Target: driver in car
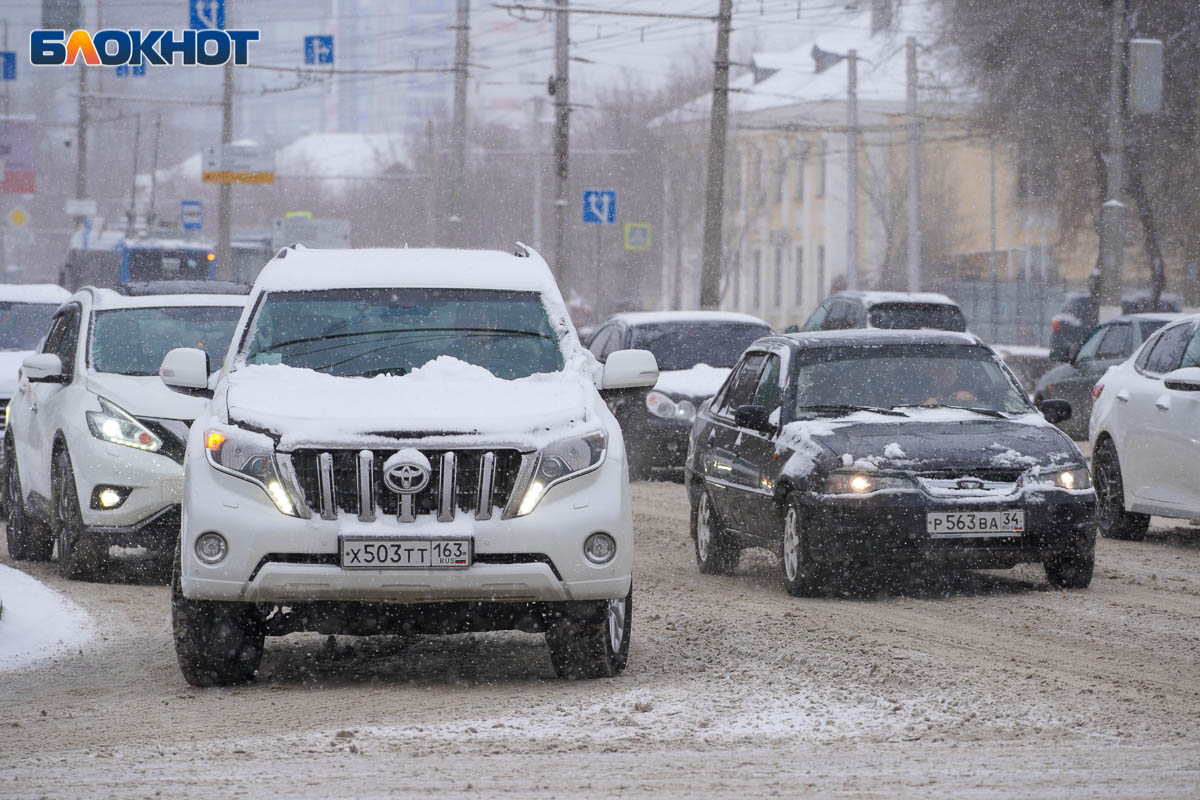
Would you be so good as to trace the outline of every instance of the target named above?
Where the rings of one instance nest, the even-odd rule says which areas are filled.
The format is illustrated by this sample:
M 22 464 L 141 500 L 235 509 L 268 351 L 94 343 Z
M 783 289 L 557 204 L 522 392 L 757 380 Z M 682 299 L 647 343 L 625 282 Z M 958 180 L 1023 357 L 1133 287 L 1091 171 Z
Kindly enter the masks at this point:
M 976 395 L 964 387 L 959 378 L 957 366 L 952 359 L 940 359 L 930 372 L 931 387 L 929 396 L 924 400 L 923 405 L 928 406 L 974 404 L 977 400 Z

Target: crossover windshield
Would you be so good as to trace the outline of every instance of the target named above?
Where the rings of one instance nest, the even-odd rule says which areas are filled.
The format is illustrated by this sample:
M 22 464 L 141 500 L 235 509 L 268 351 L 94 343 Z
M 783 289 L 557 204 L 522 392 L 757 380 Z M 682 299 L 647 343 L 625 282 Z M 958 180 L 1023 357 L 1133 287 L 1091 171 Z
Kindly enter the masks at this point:
M 19 351 L 35 349 L 41 337 L 45 335 L 58 304 L 10 302 L 0 302 L 0 350 L 15 350 Z
M 91 356 L 93 369 L 100 372 L 139 376 L 157 375 L 163 358 L 172 349 L 185 347 L 202 349 L 209 354 L 210 370 L 215 371 L 220 365 L 230 344 L 234 327 L 243 309 L 236 306 L 173 306 L 107 310 L 96 312 L 92 339 Z
M 565 363 L 547 313 L 537 293 L 470 289 L 346 289 L 342 290 L 267 293 L 256 320 L 246 354 L 247 364 L 285 364 L 343 377 L 406 374 L 443 355 L 485 368 L 503 380 L 562 370 Z
M 757 339 L 770 334 L 770 330 L 764 326 L 749 324 L 732 324 L 725 322 L 692 322 L 637 326 L 633 332 L 631 348 L 650 350 L 654 355 L 660 369 L 664 371 L 689 369 L 701 363 L 716 367 L 732 367 L 746 348 Z
M 989 350 L 980 346 L 908 345 L 861 346 L 822 348 L 806 352 L 797 369 L 796 413 L 801 417 L 825 412 L 832 407 L 867 407 L 889 409 L 920 406 L 969 408 L 988 415 L 1029 413 L 1033 409 Z
M 879 303 L 870 307 L 869 312 L 871 326 L 880 329 L 933 329 L 960 332 L 966 331 L 966 321 L 962 312 L 955 306 L 932 303 L 919 304 L 911 303 Z

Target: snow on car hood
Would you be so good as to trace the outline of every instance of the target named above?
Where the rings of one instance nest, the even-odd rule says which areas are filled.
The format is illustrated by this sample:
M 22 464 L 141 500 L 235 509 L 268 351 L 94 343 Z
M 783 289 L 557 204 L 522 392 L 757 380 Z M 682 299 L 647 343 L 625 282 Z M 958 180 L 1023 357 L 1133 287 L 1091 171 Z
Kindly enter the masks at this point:
M 0 351 L 0 397 L 12 397 L 16 392 L 18 385 L 18 374 L 24 359 L 31 355 L 36 351 L 6 351 Z
M 864 470 L 884 469 L 927 470 L 966 468 L 1026 468 L 1056 464 L 1083 464 L 1083 459 L 1075 445 L 1038 413 L 1003 419 L 988 417 L 964 410 L 948 408 L 907 408 L 905 417 L 858 411 L 844 417 L 794 421 L 785 426 L 779 439 L 779 446 L 793 451 L 785 470 L 793 474 L 807 474 L 822 457 L 837 457 L 843 466 Z
M 370 442 L 414 438 L 471 438 L 475 441 L 536 447 L 596 420 L 592 403 L 598 396 L 587 373 L 571 361 L 563 372 L 540 374 L 514 380 L 501 379 L 484 369 L 447 356 L 442 356 L 403 376 L 339 377 L 284 365 L 250 365 L 229 373 L 225 383 L 229 421 L 276 433 L 282 450 L 305 446 L 345 446 L 351 442 L 370 447 Z
M 133 376 L 110 373 L 89 372 L 86 379 L 88 390 L 113 402 L 134 416 L 192 421 L 200 414 L 208 401 L 204 398 L 185 395 L 168 388 L 158 376 Z
M 690 398 L 705 399 L 714 396 L 730 373 L 730 368 L 714 367 L 701 363 L 689 369 L 661 371 L 654 389 L 675 397 L 681 396 Z

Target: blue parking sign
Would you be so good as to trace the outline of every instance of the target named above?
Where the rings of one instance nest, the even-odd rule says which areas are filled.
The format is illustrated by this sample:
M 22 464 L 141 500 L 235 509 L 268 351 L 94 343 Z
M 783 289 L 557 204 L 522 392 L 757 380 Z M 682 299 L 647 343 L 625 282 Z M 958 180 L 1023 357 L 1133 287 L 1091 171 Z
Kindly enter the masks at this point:
M 305 56 L 304 60 L 306 64 L 334 64 L 334 49 L 333 35 L 314 35 L 305 37 L 304 46 Z
M 16 53 L 13 51 L 0 52 L 0 79 L 7 80 L 15 80 L 17 72 L 16 70 L 17 60 Z
M 582 222 L 592 224 L 611 224 L 616 222 L 617 195 L 615 190 L 595 189 L 588 189 L 583 191 L 582 215 Z
M 225 26 L 225 5 L 224 0 L 188 0 L 189 8 L 189 27 L 194 30 L 223 30 Z

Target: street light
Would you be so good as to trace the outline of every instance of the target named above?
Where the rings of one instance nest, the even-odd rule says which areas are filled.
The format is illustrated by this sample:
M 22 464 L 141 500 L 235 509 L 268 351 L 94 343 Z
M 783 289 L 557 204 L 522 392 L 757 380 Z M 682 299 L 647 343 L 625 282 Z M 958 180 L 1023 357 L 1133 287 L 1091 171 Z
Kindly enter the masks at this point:
M 815 43 L 811 51 L 817 75 L 845 59 L 848 61 L 847 112 L 848 129 L 847 137 L 847 240 L 846 267 L 847 289 L 854 290 L 859 289 L 858 236 L 858 188 L 857 171 L 858 167 L 857 54 L 856 49 L 851 49 L 844 55 L 822 50 Z

